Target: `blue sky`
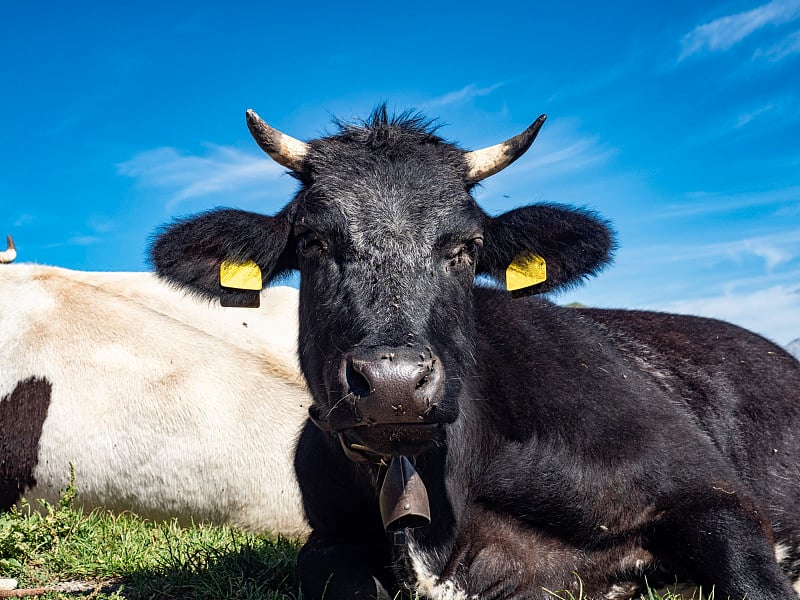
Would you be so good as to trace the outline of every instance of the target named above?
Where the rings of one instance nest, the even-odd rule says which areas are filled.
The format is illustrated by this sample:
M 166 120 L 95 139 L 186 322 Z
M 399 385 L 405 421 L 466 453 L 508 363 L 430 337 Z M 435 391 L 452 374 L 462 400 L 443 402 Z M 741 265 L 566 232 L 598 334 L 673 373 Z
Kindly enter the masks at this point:
M 440 133 L 470 149 L 494 144 L 519 132 L 543 112 L 550 117 L 531 151 L 511 167 L 484 182 L 477 199 L 491 214 L 540 200 L 592 207 L 614 223 L 621 243 L 614 265 L 584 287 L 556 297 L 556 301 L 698 313 L 731 320 L 786 344 L 800 333 L 800 0 L 708 2 L 498 2 L 388 3 L 148 2 L 5 2 L 0 10 L 0 50 L 3 60 L 0 232 L 14 235 L 20 260 L 91 270 L 143 270 L 147 238 L 157 225 L 174 217 L 221 205 L 272 213 L 289 200 L 296 183 L 258 149 L 246 130 L 243 111 L 250 106 L 273 125 L 302 140 L 330 131 L 330 116 L 360 117 L 384 99 L 395 109 L 414 107 L 446 123 Z

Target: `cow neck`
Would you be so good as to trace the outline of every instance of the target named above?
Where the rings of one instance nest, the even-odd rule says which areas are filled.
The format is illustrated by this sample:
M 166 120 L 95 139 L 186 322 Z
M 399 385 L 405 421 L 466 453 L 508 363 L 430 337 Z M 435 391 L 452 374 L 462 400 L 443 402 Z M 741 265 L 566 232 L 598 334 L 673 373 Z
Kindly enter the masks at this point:
M 379 470 L 378 481 L 380 485 L 380 491 L 378 496 L 381 515 L 384 527 L 387 532 L 396 534 L 395 539 L 404 539 L 405 529 L 414 529 L 428 526 L 431 522 L 430 504 L 426 487 L 421 477 L 407 456 L 388 456 L 375 453 L 365 446 L 351 442 L 340 432 L 331 430 L 329 423 L 316 418 L 310 413 L 311 420 L 320 430 L 331 433 L 339 442 L 345 456 L 354 463 L 376 465 Z
M 379 502 L 380 512 L 385 530 L 391 533 L 402 532 L 406 529 L 424 527 L 431 523 L 430 506 L 426 487 L 421 477 L 410 460 L 405 456 L 384 456 L 370 451 L 367 447 L 349 442 L 343 434 L 337 436 L 345 456 L 353 462 L 378 466 L 380 483 Z

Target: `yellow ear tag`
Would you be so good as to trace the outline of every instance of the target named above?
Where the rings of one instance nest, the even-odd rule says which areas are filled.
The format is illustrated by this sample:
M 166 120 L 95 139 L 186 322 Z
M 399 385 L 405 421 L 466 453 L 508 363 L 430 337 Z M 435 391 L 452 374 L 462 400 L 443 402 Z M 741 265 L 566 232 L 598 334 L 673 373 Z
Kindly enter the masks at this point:
M 546 264 L 544 259 L 540 256 L 526 252 L 516 256 L 506 270 L 506 286 L 508 291 L 513 291 L 527 288 L 546 281 Z
M 221 263 L 220 268 L 220 283 L 223 287 L 235 289 L 248 290 L 261 290 L 263 286 L 260 267 L 254 262 L 249 260 L 243 263 L 226 260 Z

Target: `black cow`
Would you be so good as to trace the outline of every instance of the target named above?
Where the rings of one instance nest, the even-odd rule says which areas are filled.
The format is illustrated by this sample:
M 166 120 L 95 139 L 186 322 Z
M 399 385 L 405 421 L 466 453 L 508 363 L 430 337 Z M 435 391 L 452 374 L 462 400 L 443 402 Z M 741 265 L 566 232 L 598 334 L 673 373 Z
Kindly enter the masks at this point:
M 503 144 L 468 153 L 438 137 L 430 123 L 410 113 L 390 118 L 382 106 L 363 124 L 341 124 L 338 133 L 305 144 L 272 129 L 251 111 L 247 124 L 260 146 L 300 181 L 300 192 L 274 217 L 221 208 L 165 227 L 152 245 L 152 261 L 159 275 L 205 296 L 220 295 L 219 264 L 254 261 L 269 280 L 291 268 L 301 271 L 299 355 L 315 404 L 298 444 L 295 465 L 312 531 L 299 559 L 304 598 L 383 598 L 402 591 L 440 600 L 546 598 L 546 590 L 583 588 L 588 597 L 629 598 L 644 584 L 688 580 L 716 590 L 716 597 L 771 599 L 796 597 L 790 580 L 800 574 L 800 365 L 782 349 L 747 331 L 713 320 L 657 313 L 563 308 L 538 297 L 514 298 L 506 291 L 473 284 L 477 273 L 514 283 L 513 271 L 524 272 L 518 295 L 564 288 L 596 272 L 609 261 L 614 242 L 607 224 L 587 210 L 541 203 L 489 218 L 470 195 L 476 183 L 513 162 L 530 146 L 545 118 Z

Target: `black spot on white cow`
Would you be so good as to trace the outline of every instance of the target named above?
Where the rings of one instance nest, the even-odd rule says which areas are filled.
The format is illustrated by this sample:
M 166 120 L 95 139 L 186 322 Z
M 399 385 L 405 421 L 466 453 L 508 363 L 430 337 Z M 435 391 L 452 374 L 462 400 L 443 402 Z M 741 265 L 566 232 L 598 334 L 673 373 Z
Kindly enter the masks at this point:
M 0 510 L 6 510 L 16 503 L 24 490 L 35 486 L 34 470 L 37 464 L 38 444 L 51 399 L 52 385 L 47 379 L 30 377 L 19 382 L 10 393 L 0 399 L 0 421 L 3 431 L 0 441 Z

